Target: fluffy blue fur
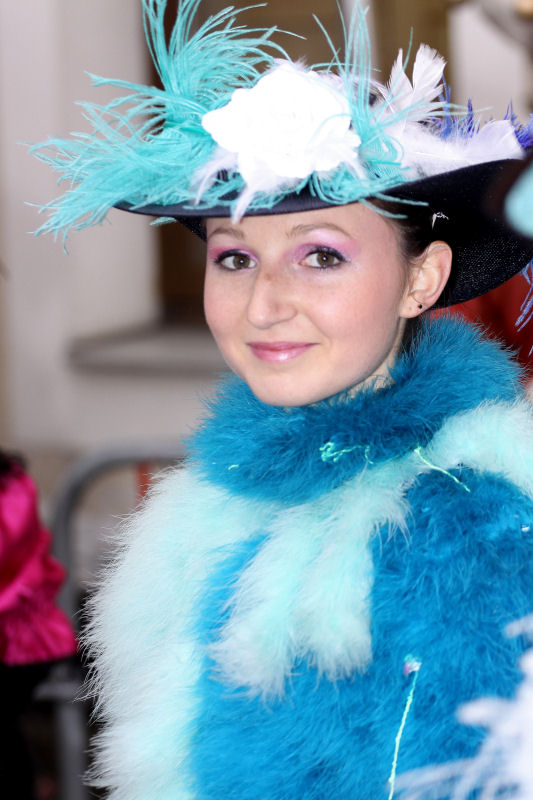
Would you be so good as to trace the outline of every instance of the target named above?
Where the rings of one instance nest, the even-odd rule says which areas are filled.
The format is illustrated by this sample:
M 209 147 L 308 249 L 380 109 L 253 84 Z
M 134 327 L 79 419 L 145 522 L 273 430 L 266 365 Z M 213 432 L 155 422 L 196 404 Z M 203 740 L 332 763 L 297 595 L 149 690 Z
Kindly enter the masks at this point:
M 482 732 L 461 726 L 454 717 L 458 705 L 477 696 L 495 694 L 510 696 L 520 677 L 515 665 L 525 643 L 505 640 L 501 629 L 511 620 L 531 610 L 533 502 L 501 479 L 469 472 L 461 477 L 472 490 L 467 494 L 445 475 L 431 473 L 423 477 L 408 495 L 412 516 L 408 540 L 400 535 L 388 536 L 386 530 L 374 541 L 375 583 L 371 598 L 374 661 L 365 675 L 335 684 L 321 678 L 303 661 L 295 666 L 288 697 L 267 705 L 213 680 L 208 663 L 199 688 L 203 704 L 192 744 L 190 770 L 196 775 L 195 796 L 199 800 L 263 800 L 374 800 L 387 796 L 395 742 L 409 687 L 403 672 L 404 658 L 412 652 L 422 663 L 415 697 L 402 740 L 398 768 L 402 771 L 448 759 L 473 756 Z M 214 640 L 226 607 L 235 574 L 252 555 L 258 543 L 247 543 L 210 579 L 201 616 L 204 621 L 201 641 Z
M 516 663 L 525 643 L 503 638 L 505 624 L 532 610 L 533 501 L 501 478 L 464 469 L 455 474 L 469 492 L 441 472 L 424 474 L 407 496 L 410 509 L 408 537 L 383 531 L 373 541 L 375 573 L 371 599 L 373 661 L 366 674 L 334 684 L 321 677 L 303 660 L 294 666 L 287 697 L 265 703 L 213 680 L 214 666 L 207 658 L 201 683 L 202 711 L 192 744 L 190 768 L 196 779 L 195 793 L 199 799 L 272 800 L 374 800 L 387 795 L 397 732 L 410 685 L 402 670 L 405 657 L 413 653 L 422 663 L 415 698 L 402 739 L 398 769 L 402 771 L 474 754 L 483 732 L 461 726 L 455 719 L 456 707 L 475 697 L 494 694 L 510 696 L 519 679 Z M 444 319 L 428 325 L 412 355 L 403 358 L 394 370 L 394 386 L 350 399 L 342 397 L 308 408 L 288 412 L 257 404 L 239 383 L 226 388 L 212 409 L 213 416 L 195 440 L 195 452 L 209 476 L 234 492 L 289 501 L 288 492 L 295 492 L 294 501 L 308 500 L 380 460 L 396 458 L 418 443 L 426 442 L 450 415 L 496 397 L 511 399 L 516 392 L 517 369 L 492 341 L 480 341 L 476 332 L 463 324 Z M 260 537 L 241 546 L 206 583 L 199 635 L 204 644 L 215 640 L 227 613 L 236 576 L 253 557 L 263 541 Z M 371 443 L 371 462 L 358 451 L 329 466 L 313 456 L 334 425 L 343 447 L 358 442 Z M 228 459 L 242 461 L 247 470 L 225 470 Z M 235 442 L 236 429 L 243 439 Z
M 412 355 L 398 363 L 395 383 L 362 399 L 334 398 L 300 419 L 299 411 L 268 409 L 249 397 L 234 407 L 231 391 L 225 407 L 216 403 L 217 419 L 227 448 L 240 435 L 239 455 L 246 455 L 257 438 L 262 443 L 248 463 L 248 479 L 232 486 L 224 457 L 210 479 L 201 480 L 193 468 L 170 473 L 125 531 L 119 554 L 95 600 L 90 636 L 96 660 L 95 683 L 100 694 L 104 725 L 97 769 L 113 800 L 374 800 L 386 797 L 396 738 L 410 687 L 402 668 L 409 653 L 421 661 L 416 690 L 399 749 L 398 771 L 474 754 L 482 731 L 460 726 L 454 717 L 457 705 L 481 695 L 509 696 L 519 679 L 515 663 L 524 643 L 502 637 L 504 624 L 531 611 L 533 560 L 533 411 L 525 400 L 512 401 L 517 387 L 505 383 L 518 374 L 495 344 L 482 341 L 464 324 L 441 320 L 425 329 Z M 284 690 L 265 701 L 241 682 L 222 680 L 216 648 L 229 617 L 234 618 L 239 581 L 274 542 L 280 545 L 275 561 L 263 560 L 254 574 L 259 592 L 284 605 L 263 604 L 232 655 L 245 661 L 266 630 L 271 651 L 254 651 L 273 662 L 287 637 L 299 638 L 291 619 L 300 587 L 283 585 L 301 578 L 293 562 L 308 549 L 312 595 L 325 599 L 310 618 L 329 647 L 329 630 L 346 630 L 352 609 L 340 608 L 339 585 L 359 584 L 366 553 L 356 545 L 365 524 L 370 530 L 364 546 L 373 550 L 373 581 L 367 584 L 370 615 L 371 660 L 335 682 L 315 670 L 312 651 L 301 648 L 283 668 Z M 330 491 L 342 476 L 324 478 L 316 469 L 317 444 L 337 431 L 348 437 L 351 427 L 381 449 L 382 463 L 350 462 L 342 488 Z M 302 506 L 274 487 L 274 465 L 266 432 L 280 439 L 275 451 L 282 460 L 275 479 L 304 495 L 303 481 L 294 482 L 292 470 L 321 485 L 319 498 L 313 485 Z M 212 420 L 196 441 L 196 457 L 204 465 L 222 448 Z M 328 558 L 340 535 L 348 557 L 345 565 Z M 429 438 L 424 462 L 412 448 Z M 288 443 L 299 454 L 296 462 L 284 455 Z M 276 419 L 262 431 L 259 422 L 265 415 Z M 308 534 L 325 536 L 309 549 Z M 252 492 L 253 481 L 268 488 Z M 324 465 L 335 470 L 344 459 Z
M 237 494 L 264 500 L 278 500 L 289 504 L 307 501 L 343 484 L 364 467 L 369 469 L 428 442 L 447 416 L 476 406 L 485 399 L 512 399 L 517 395 L 520 370 L 495 341 L 481 338 L 476 329 L 451 318 L 426 323 L 425 329 L 408 354 L 400 358 L 390 374 L 394 382 L 386 391 L 363 390 L 350 397 L 344 393 L 311 406 L 287 410 L 261 403 L 243 382 L 233 377 L 224 382 L 208 406 L 210 414 L 190 440 L 189 447 L 206 479 Z M 330 440 L 337 450 L 354 448 L 336 461 L 322 459 L 320 448 Z M 457 383 L 455 376 L 462 368 L 475 378 L 467 386 Z M 428 399 L 426 386 L 433 387 L 432 396 Z

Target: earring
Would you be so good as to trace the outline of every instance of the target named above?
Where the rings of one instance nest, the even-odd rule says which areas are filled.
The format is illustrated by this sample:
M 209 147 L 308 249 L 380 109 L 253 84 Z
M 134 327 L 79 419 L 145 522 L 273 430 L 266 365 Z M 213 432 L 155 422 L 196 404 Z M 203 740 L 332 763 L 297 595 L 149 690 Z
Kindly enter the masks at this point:
M 424 307 L 422 303 L 418 302 L 416 298 L 414 296 L 414 291 L 409 293 L 409 296 L 413 297 L 413 298 L 417 304 L 418 309 L 420 310 Z

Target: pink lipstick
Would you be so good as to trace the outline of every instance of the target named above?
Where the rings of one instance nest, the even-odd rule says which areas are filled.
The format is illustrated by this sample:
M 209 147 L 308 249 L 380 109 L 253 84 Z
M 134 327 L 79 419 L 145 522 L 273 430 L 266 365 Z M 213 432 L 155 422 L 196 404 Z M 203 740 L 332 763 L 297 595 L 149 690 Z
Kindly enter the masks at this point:
M 314 343 L 290 342 L 249 342 L 248 345 L 256 357 L 264 361 L 278 363 L 282 363 L 298 357 L 314 346 Z

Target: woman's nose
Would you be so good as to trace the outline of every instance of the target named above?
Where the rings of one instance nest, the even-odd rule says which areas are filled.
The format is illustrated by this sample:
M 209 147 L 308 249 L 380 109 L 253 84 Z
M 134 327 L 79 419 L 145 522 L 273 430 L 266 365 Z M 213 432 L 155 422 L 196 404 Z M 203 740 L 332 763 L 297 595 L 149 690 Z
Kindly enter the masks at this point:
M 297 313 L 292 297 L 290 277 L 278 270 L 267 270 L 259 269 L 255 277 L 248 303 L 247 314 L 248 321 L 257 328 L 267 328 L 278 323 L 288 321 Z

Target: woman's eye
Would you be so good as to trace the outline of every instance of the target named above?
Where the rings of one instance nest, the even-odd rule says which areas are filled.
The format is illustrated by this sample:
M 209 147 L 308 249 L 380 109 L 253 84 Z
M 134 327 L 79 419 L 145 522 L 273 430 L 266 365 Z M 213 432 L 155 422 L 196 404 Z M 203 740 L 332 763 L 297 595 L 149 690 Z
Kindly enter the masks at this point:
M 307 266 L 318 268 L 329 268 L 338 266 L 346 261 L 346 258 L 339 252 L 331 248 L 321 248 L 313 251 L 304 258 L 303 263 Z
M 216 258 L 215 262 L 224 268 L 230 270 L 238 270 L 247 269 L 254 266 L 255 262 L 248 254 L 238 251 L 226 251 Z

